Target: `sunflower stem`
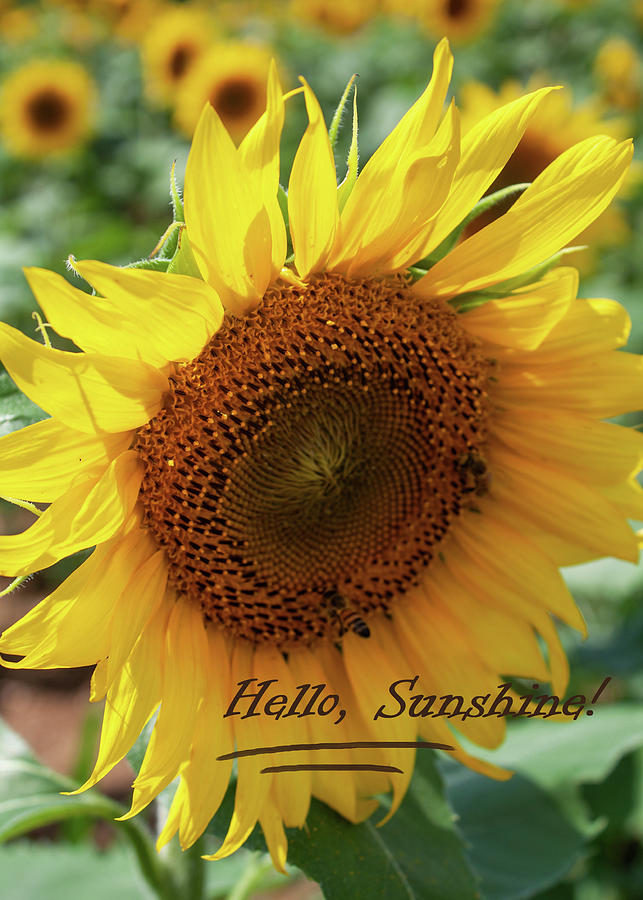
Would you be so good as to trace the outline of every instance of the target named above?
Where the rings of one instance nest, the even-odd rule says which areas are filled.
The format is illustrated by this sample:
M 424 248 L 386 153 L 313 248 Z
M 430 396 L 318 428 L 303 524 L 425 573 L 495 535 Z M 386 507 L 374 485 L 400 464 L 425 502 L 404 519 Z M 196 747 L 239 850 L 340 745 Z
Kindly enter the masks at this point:
M 161 860 L 152 841 L 143 827 L 131 820 L 121 824 L 122 831 L 127 837 L 136 855 L 141 873 L 160 900 L 174 900 L 177 896 L 176 885 L 169 869 Z
M 264 854 L 258 853 L 254 853 L 249 861 L 248 865 L 240 879 L 230 893 L 227 895 L 226 900 L 248 900 L 255 891 L 259 889 L 265 877 L 268 873 L 273 871 L 273 866 L 271 860 Z
M 190 849 L 183 852 L 182 857 L 185 875 L 184 883 L 185 892 L 180 895 L 187 900 L 202 900 L 205 896 L 205 868 L 207 864 L 202 856 L 205 851 L 203 844 L 203 840 L 199 838 Z

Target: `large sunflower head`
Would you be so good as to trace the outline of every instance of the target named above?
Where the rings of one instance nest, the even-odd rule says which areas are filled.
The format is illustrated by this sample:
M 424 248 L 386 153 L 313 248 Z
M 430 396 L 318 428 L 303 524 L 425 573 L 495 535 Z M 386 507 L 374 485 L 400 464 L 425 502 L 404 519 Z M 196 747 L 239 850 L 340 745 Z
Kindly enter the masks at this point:
M 179 86 L 195 63 L 206 51 L 212 43 L 214 38 L 213 20 L 201 9 L 188 6 L 169 7 L 156 17 L 142 41 L 142 52 L 147 91 L 153 100 L 164 103 L 171 103 L 174 99 Z
M 630 122 L 624 117 L 605 117 L 600 104 L 591 100 L 575 106 L 571 90 L 566 87 L 549 94 L 532 117 L 512 155 L 489 189 L 489 193 L 516 184 L 532 182 L 562 153 L 581 141 L 599 134 L 605 134 L 621 141 L 628 132 Z M 491 112 L 520 98 L 525 90 L 517 81 L 506 81 L 497 93 L 483 83 L 472 81 L 462 86 L 461 93 L 462 126 L 465 133 Z M 588 226 L 575 242 L 588 247 L 575 256 L 574 262 L 583 269 L 593 266 L 596 248 L 622 243 L 629 235 L 629 227 L 621 209 L 609 207 Z M 514 194 L 469 225 L 465 233 L 471 234 L 506 211 L 515 198 Z M 533 78 L 527 88 L 532 90 L 544 84 L 543 78 Z M 624 183 L 621 194 L 628 188 Z
M 247 42 L 230 41 L 213 45 L 209 51 L 197 60 L 181 83 L 176 95 L 175 120 L 179 128 L 188 136 L 192 136 L 204 104 L 209 104 L 216 112 L 234 140 L 239 141 L 255 123 L 264 111 L 270 59 L 270 55 L 265 47 Z
M 96 291 L 91 296 L 51 272 L 30 268 L 27 278 L 51 326 L 81 349 L 70 353 L 43 346 L 5 325 L 0 328 L 0 356 L 16 383 L 52 417 L 1 439 L 0 493 L 51 504 L 24 534 L 0 537 L 0 574 L 21 577 L 88 546 L 96 548 L 62 585 L 0 638 L 6 666 L 35 667 L 95 665 L 91 699 L 106 698 L 102 738 L 91 786 L 123 756 L 156 710 L 154 730 L 134 786 L 132 816 L 181 774 L 160 845 L 177 832 L 184 848 L 196 841 L 219 806 L 237 753 L 236 807 L 218 858 L 235 851 L 260 821 L 276 866 L 283 867 L 287 846 L 284 826 L 302 827 L 313 794 L 354 822 L 372 813 L 380 793 L 392 789 L 394 812 L 410 781 L 416 737 L 449 744 L 456 759 L 498 778 L 507 775 L 462 750 L 457 734 L 490 748 L 504 737 L 501 716 L 433 715 L 430 695 L 482 699 L 510 674 L 565 688 L 568 667 L 551 617 L 585 628 L 557 567 L 607 554 L 635 561 L 638 543 L 626 517 L 643 518 L 641 491 L 633 479 L 643 460 L 642 436 L 599 420 L 641 407 L 641 358 L 621 352 L 630 325 L 623 309 L 611 300 L 578 300 L 576 271 L 551 265 L 552 257 L 606 208 L 627 173 L 632 146 L 605 136 L 583 140 L 554 159 L 506 214 L 454 248 L 453 234 L 497 177 L 549 93 L 542 88 L 491 112 L 461 138 L 457 108 L 443 109 L 452 63 L 447 43 L 440 43 L 429 86 L 356 177 L 355 152 L 339 187 L 329 135 L 314 92 L 302 85 L 309 121 L 293 163 L 285 205 L 279 205 L 279 145 L 285 106 L 274 65 L 269 74 L 266 112 L 237 148 L 209 103 L 196 129 L 185 178 L 185 223 L 171 272 L 124 269 L 89 260 L 74 266 Z M 349 742 L 339 771 L 329 771 L 324 749 L 298 751 L 296 772 L 274 771 L 293 762 L 283 745 Z M 414 715 L 376 716 L 398 680 L 406 678 Z M 272 747 L 271 759 L 244 752 Z M 248 708 L 260 691 L 261 713 Z
M 19 157 L 40 158 L 74 149 L 87 138 L 92 125 L 95 99 L 95 87 L 88 73 L 79 63 L 66 60 L 32 60 L 14 71 L 6 77 L 0 89 L 0 134 L 9 151 Z

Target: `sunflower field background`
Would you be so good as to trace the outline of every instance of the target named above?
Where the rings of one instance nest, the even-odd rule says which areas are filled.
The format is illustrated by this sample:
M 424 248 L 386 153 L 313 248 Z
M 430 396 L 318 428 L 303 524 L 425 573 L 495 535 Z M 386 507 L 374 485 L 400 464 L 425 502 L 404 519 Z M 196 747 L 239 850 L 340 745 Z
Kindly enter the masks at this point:
M 26 265 L 47 268 L 74 279 L 67 262 L 70 256 L 124 265 L 143 260 L 152 268 L 171 217 L 170 175 L 181 185 L 192 133 L 204 102 L 210 101 L 237 140 L 263 112 L 269 62 L 275 57 L 284 88 L 295 88 L 302 74 L 315 89 L 328 124 L 350 79 L 357 74 L 361 166 L 425 87 L 436 42 L 446 34 L 457 58 L 451 91 L 468 124 L 533 86 L 564 85 L 534 121 L 495 189 L 532 180 L 559 153 L 590 134 L 635 138 L 635 164 L 616 201 L 581 238 L 589 246 L 569 258 L 581 271 L 581 296 L 615 298 L 627 308 L 633 322 L 629 351 L 643 353 L 643 3 L 636 0 L 307 0 L 169 3 L 164 0 L 52 0 L 29 3 L 0 0 L 0 318 L 34 338 L 45 330 L 21 269 Z M 509 782 L 496 782 L 442 759 L 420 758 L 409 794 L 395 817 L 383 827 L 349 824 L 315 801 L 305 830 L 290 835 L 289 877 L 274 872 L 259 834 L 227 861 L 202 863 L 222 835 L 216 816 L 206 836 L 185 854 L 171 843 L 158 858 L 154 848 L 155 810 L 124 823 L 113 823 L 127 808 L 131 771 L 125 762 L 88 795 L 61 796 L 87 779 L 95 757 L 101 710 L 87 704 L 90 670 L 0 671 L 0 900 L 76 898 L 282 898 L 435 898 L 447 900 L 636 900 L 643 897 L 643 567 L 607 559 L 566 570 L 566 579 L 589 627 L 588 640 L 561 629 L 572 672 L 568 694 L 592 696 L 606 677 L 610 679 L 593 716 L 566 723 L 510 721 L 508 740 L 487 757 L 517 772 Z M 0 632 L 19 618 L 68 573 L 72 564 L 58 564 L 0 598 Z M 39 417 L 3 373 L 0 377 L 0 431 L 7 434 Z M 294 100 L 282 141 L 284 183 L 306 122 L 304 103 Z M 30 523 L 30 513 L 3 501 L 3 533 L 15 533 Z M 337 136 L 336 157 L 343 166 L 352 137 L 348 113 Z M 643 412 L 620 418 L 619 423 L 643 428 Z

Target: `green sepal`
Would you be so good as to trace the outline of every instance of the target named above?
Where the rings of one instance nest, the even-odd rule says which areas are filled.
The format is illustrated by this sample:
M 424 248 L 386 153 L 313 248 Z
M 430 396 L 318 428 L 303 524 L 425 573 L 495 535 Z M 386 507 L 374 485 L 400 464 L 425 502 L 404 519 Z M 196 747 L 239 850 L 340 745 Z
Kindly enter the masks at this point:
M 193 253 L 187 232 L 184 226 L 177 229 L 177 246 L 176 251 L 167 269 L 168 273 L 185 275 L 202 280 L 202 276 Z
M 546 274 L 560 263 L 564 256 L 586 249 L 584 245 L 564 248 L 544 262 L 511 279 L 496 283 L 490 288 L 462 294 L 450 299 L 449 303 L 456 308 L 458 312 L 464 313 L 490 300 L 503 299 L 521 288 L 534 284 L 541 280 Z
M 287 258 L 286 263 L 293 255 L 293 246 L 289 226 L 288 193 L 280 183 L 278 187 L 277 197 L 279 205 L 284 221 L 287 237 Z
M 337 199 L 340 214 L 357 180 L 359 159 L 358 136 L 357 88 L 355 85 L 353 99 L 353 112 L 352 137 L 347 159 L 347 173 L 344 179 L 338 187 Z
M 329 137 L 331 148 L 334 152 L 336 146 L 341 120 L 347 103 L 351 88 L 357 76 L 355 73 L 349 81 L 344 91 L 333 116 L 329 130 Z
M 130 268 L 143 269 L 166 272 L 171 261 L 170 258 L 157 257 L 151 258 L 147 257 L 128 264 L 123 268 Z
M 27 580 L 31 576 L 27 575 L 16 577 L 9 585 L 0 592 L 0 597 L 3 597 L 7 595 L 12 592 Z
M 170 195 L 173 212 L 173 221 L 183 223 L 185 222 L 183 201 L 176 180 L 176 160 L 174 160 L 171 167 L 170 178 Z

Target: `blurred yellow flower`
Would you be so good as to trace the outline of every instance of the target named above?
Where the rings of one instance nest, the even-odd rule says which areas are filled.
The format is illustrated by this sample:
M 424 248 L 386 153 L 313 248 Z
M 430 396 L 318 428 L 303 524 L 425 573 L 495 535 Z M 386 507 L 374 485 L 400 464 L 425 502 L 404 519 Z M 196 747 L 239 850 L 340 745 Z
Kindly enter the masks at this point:
M 16 156 L 28 158 L 39 158 L 68 151 L 78 146 L 88 137 L 93 121 L 95 97 L 95 86 L 85 68 L 77 62 L 62 60 L 33 60 L 9 74 L 0 87 L 0 136 L 9 151 Z
M 240 140 L 265 110 L 265 100 L 271 54 L 267 48 L 255 44 L 229 41 L 216 44 L 196 62 L 180 85 L 176 95 L 175 121 L 180 130 L 191 137 L 204 104 L 208 103 L 215 109 L 234 140 Z
M 638 53 L 632 44 L 624 38 L 611 38 L 603 43 L 600 47 L 594 63 L 594 70 L 598 80 L 601 95 L 608 104 L 617 108 L 628 110 L 636 110 L 641 102 L 642 74 L 641 62 Z
M 87 0 L 89 10 L 101 19 L 111 34 L 128 42 L 137 42 L 141 40 L 152 22 L 155 15 L 162 7 L 161 0 Z
M 497 746 L 505 732 L 501 716 L 434 716 L 429 696 L 475 698 L 497 690 L 501 674 L 551 682 L 555 694 L 564 691 L 569 670 L 551 615 L 583 631 L 585 625 L 556 567 L 607 554 L 636 562 L 639 543 L 626 518 L 643 519 L 643 493 L 633 477 L 643 462 L 643 436 L 598 420 L 642 407 L 643 359 L 620 351 L 630 330 L 627 314 L 615 301 L 576 299 L 577 273 L 568 267 L 533 273 L 603 211 L 619 188 L 632 156 L 631 143 L 596 136 L 576 144 L 551 163 L 506 215 L 452 250 L 414 281 L 407 268 L 433 253 L 492 185 L 549 92 L 535 91 L 487 115 L 462 138 L 455 104 L 442 114 L 453 62 L 447 42 L 439 43 L 429 86 L 359 173 L 355 170 L 339 186 L 328 131 L 316 96 L 304 81 L 308 122 L 291 167 L 287 203 L 294 256 L 287 262 L 287 232 L 278 193 L 284 98 L 272 64 L 265 113 L 237 149 L 212 105 L 205 104 L 185 170 L 185 243 L 194 253 L 195 277 L 83 261 L 74 265 L 96 292 L 91 296 L 44 269 L 27 269 L 28 280 L 51 326 L 82 349 L 74 353 L 55 350 L 0 324 L 0 357 L 15 383 L 53 417 L 0 439 L 0 494 L 51 504 L 23 534 L 0 536 L 0 574 L 21 577 L 87 547 L 95 550 L 52 594 L 0 637 L 5 666 L 28 668 L 94 665 L 92 700 L 106 699 L 98 759 L 86 789 L 120 761 L 155 712 L 159 713 L 134 788 L 130 817 L 181 776 L 159 844 L 176 834 L 186 848 L 203 832 L 227 790 L 234 752 L 273 747 L 269 757 L 242 753 L 237 760 L 236 801 L 227 836 L 214 859 L 234 853 L 259 821 L 276 867 L 283 869 L 288 848 L 284 826 L 303 827 L 313 795 L 355 823 L 378 807 L 377 795 L 392 790 L 392 816 L 412 779 L 416 738 L 450 744 L 454 758 L 495 778 L 508 774 L 468 754 L 454 731 L 485 747 Z M 428 703 L 414 716 L 376 717 L 400 678 Z M 275 773 L 269 768 L 293 762 L 279 745 L 353 742 L 341 752 L 299 751 L 296 763 L 311 770 Z M 248 716 L 248 697 L 223 716 L 245 682 L 245 694 L 263 690 L 259 714 Z M 303 695 L 316 713 L 300 715 Z M 351 770 L 325 771 L 330 760 Z
M 346 2 L 346 0 L 291 0 L 290 7 L 290 15 L 304 22 L 318 26 L 334 34 L 351 34 L 377 15 L 379 4 L 376 0 L 355 0 L 355 2 Z
M 37 32 L 38 27 L 37 18 L 33 7 L 9 6 L 0 6 L 0 34 L 3 40 L 9 43 L 19 44 L 33 37 Z
M 415 0 L 409 6 L 420 21 L 432 35 L 437 36 L 445 34 L 454 42 L 465 42 L 477 38 L 490 26 L 500 0 Z
M 513 154 L 490 188 L 490 193 L 513 184 L 531 182 L 559 155 L 578 142 L 598 134 L 606 134 L 621 140 L 628 132 L 629 122 L 623 117 L 604 118 L 598 105 L 590 102 L 574 107 L 571 89 L 565 87 L 550 94 L 532 118 Z M 505 82 L 498 93 L 480 82 L 465 83 L 460 92 L 463 132 L 465 133 L 492 111 L 519 98 L 525 91 L 518 82 Z M 574 240 L 577 245 L 587 244 L 589 248 L 574 255 L 574 264 L 586 269 L 593 265 L 597 248 L 622 243 L 629 237 L 629 227 L 622 212 L 616 207 L 609 207 Z M 512 201 L 508 200 L 472 222 L 465 233 L 470 234 L 506 212 Z M 542 79 L 532 79 L 528 88 L 533 89 L 542 83 Z
M 142 40 L 141 45 L 146 89 L 151 99 L 157 102 L 170 104 L 174 101 L 178 88 L 196 62 L 214 42 L 215 28 L 213 18 L 201 8 L 185 5 L 170 7 L 157 14 Z

